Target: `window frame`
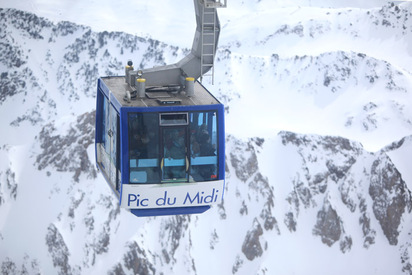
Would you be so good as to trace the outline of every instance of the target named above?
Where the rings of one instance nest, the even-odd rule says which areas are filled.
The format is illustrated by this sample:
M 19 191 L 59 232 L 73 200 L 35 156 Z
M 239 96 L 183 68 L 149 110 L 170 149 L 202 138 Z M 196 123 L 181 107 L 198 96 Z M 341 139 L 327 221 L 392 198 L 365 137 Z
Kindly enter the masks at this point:
M 221 168 L 219 155 L 221 152 L 219 147 L 221 139 L 219 136 L 219 109 L 210 108 L 212 109 L 198 110 L 191 110 L 179 112 L 139 111 L 129 111 L 125 114 L 127 119 L 126 124 L 128 128 L 127 140 L 128 154 L 127 164 L 128 172 L 128 184 L 167 184 L 166 182 L 162 183 L 161 180 L 161 167 L 162 163 L 160 150 L 162 150 L 161 145 L 162 144 L 161 137 L 161 128 L 165 127 L 182 126 L 186 126 L 188 131 L 187 137 L 186 154 L 189 161 L 189 167 L 188 174 L 191 179 L 189 182 L 194 181 L 196 182 L 216 180 L 220 178 Z M 131 143 L 132 128 L 130 128 L 130 120 L 132 115 L 146 115 L 148 114 L 154 114 L 158 116 L 157 125 L 157 147 L 158 153 L 157 157 L 143 159 L 133 158 L 130 153 Z M 211 137 L 211 141 L 215 142 L 216 146 L 214 149 L 215 155 L 211 157 L 211 155 L 194 158 L 192 153 L 191 142 L 192 135 L 191 128 L 192 124 L 191 117 L 197 113 L 200 114 L 206 114 L 204 119 L 207 123 L 210 117 L 208 114 L 212 113 L 214 125 L 210 125 L 211 134 L 214 134 L 213 130 L 215 130 L 215 136 Z M 158 180 L 143 182 L 132 182 L 132 172 L 139 170 L 138 163 L 146 163 L 147 165 L 156 163 L 156 167 L 153 167 L 159 175 Z M 202 165 L 215 165 L 215 172 L 211 178 L 203 178 L 201 181 L 192 179 L 193 168 L 192 163 L 196 163 L 197 166 Z M 168 124 L 161 124 L 161 116 L 170 114 L 183 114 L 187 115 L 186 119 L 186 123 Z

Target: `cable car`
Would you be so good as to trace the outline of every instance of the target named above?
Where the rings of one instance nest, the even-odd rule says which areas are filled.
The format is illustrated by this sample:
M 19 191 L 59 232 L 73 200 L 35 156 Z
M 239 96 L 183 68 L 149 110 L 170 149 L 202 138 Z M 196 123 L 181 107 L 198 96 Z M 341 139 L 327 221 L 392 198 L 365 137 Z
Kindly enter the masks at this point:
M 134 70 L 131 60 L 125 67 L 125 75 L 104 77 L 98 79 L 96 111 L 96 134 L 95 139 L 96 165 L 119 200 L 120 207 L 127 209 L 136 216 L 152 216 L 202 213 L 223 199 L 225 180 L 225 151 L 224 106 L 197 80 L 212 70 L 220 29 L 216 8 L 226 7 L 226 1 L 212 0 L 194 0 L 197 26 L 191 53 L 176 64 L 141 70 Z

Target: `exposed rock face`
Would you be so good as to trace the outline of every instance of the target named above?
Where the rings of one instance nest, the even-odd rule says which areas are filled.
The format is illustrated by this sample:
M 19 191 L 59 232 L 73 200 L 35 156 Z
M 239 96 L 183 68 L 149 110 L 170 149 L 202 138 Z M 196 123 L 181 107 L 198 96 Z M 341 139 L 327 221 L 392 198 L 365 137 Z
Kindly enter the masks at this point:
M 94 112 L 86 113 L 78 117 L 75 123 L 71 124 L 69 131 L 64 135 L 55 134 L 56 129 L 53 123 L 51 123 L 45 126 L 40 133 L 39 139 L 43 152 L 37 156 L 38 169 L 41 170 L 49 166 L 54 166 L 57 171 L 67 171 L 74 172 L 74 180 L 78 182 L 80 174 L 84 173 L 89 177 L 96 178 L 96 170 L 92 164 L 92 160 L 88 160 L 87 149 L 94 141 L 95 110 Z
M 367 206 L 364 198 L 363 197 L 360 201 L 359 208 L 361 215 L 359 218 L 359 223 L 362 228 L 362 231 L 364 238 L 363 246 L 366 248 L 375 243 L 375 241 L 376 231 L 372 228 L 371 227 L 371 220 L 370 215 L 368 211 L 368 207 Z
M 0 273 L 3 274 L 7 275 L 22 274 L 29 274 L 38 275 L 42 274 L 37 260 L 31 260 L 27 253 L 24 257 L 23 262 L 21 266 L 18 265 L 9 258 L 7 257 L 5 261 L 3 261 L 0 267 Z
M 245 181 L 249 179 L 258 169 L 258 166 L 256 154 L 252 145 L 250 144 L 247 145 L 247 148 L 244 148 L 244 144 L 240 143 L 240 141 L 235 141 L 235 146 L 233 151 L 229 153 L 231 163 L 235 170 L 236 175 L 240 180 Z
M 9 169 L 5 172 L 4 176 L 1 171 L 0 174 L 0 206 L 8 199 L 10 198 L 15 200 L 17 196 L 18 186 L 17 181 L 16 183 L 15 173 Z
M 254 208 L 255 203 L 259 205 L 259 214 L 254 219 L 243 241 L 242 248 L 242 252 L 249 261 L 261 256 L 263 252 L 263 248 L 259 238 L 264 232 L 263 230 L 270 231 L 274 230 L 279 235 L 278 221 L 273 214 L 273 209 L 275 205 L 275 198 L 273 188 L 270 184 L 267 177 L 263 176 L 259 171 L 259 164 L 257 156 L 264 143 L 264 139 L 258 138 L 251 139 L 246 142 L 237 139 L 233 137 L 229 136 L 226 141 L 233 145 L 230 152 L 231 167 L 234 169 L 236 175 L 247 187 L 249 191 L 247 196 L 242 198 L 242 206 L 239 212 L 242 215 L 250 215 L 248 208 Z
M 72 274 L 72 269 L 69 263 L 69 258 L 70 254 L 62 236 L 59 231 L 52 223 L 48 228 L 48 232 L 46 236 L 46 243 L 49 252 L 53 261 L 53 265 L 59 270 L 59 274 Z
M 354 187 L 354 182 L 350 176 L 350 170 L 358 158 L 362 157 L 363 151 L 361 145 L 343 138 L 327 136 L 320 139 L 316 136 L 304 135 L 300 135 L 288 132 L 282 132 L 280 135 L 283 146 L 291 146 L 295 147 L 302 164 L 301 170 L 297 171 L 295 176 L 292 182 L 294 187 L 287 200 L 291 206 L 289 212 L 285 213 L 284 221 L 288 229 L 293 232 L 298 225 L 298 218 L 302 210 L 301 208 L 308 209 L 321 207 L 317 213 L 317 221 L 313 229 L 313 234 L 321 237 L 322 242 L 330 246 L 339 240 L 341 243 L 341 248 L 342 252 L 350 250 L 351 238 L 344 235 L 344 229 L 342 221 L 339 214 L 330 202 L 330 196 L 331 192 L 335 192 L 333 185 L 338 185 L 338 189 L 343 203 L 353 212 L 356 210 L 358 198 L 352 196 L 352 191 Z M 319 206 L 320 197 L 322 202 Z
M 283 132 L 281 136 L 283 145 L 293 144 L 301 159 L 302 167 L 293 181 L 294 189 L 288 196 L 287 200 L 291 206 L 291 211 L 285 214 L 284 222 L 290 231 L 296 231 L 297 221 L 302 206 L 306 208 L 318 208 L 318 196 L 323 197 L 322 208 L 318 211 L 316 224 L 313 230 L 313 234 L 320 236 L 322 241 L 330 246 L 339 240 L 342 253 L 351 249 L 353 239 L 345 233 L 345 226 L 340 214 L 340 210 L 331 205 L 329 196 L 333 195 L 341 198 L 341 202 L 353 213 L 359 213 L 359 221 L 364 237 L 364 247 L 368 247 L 375 243 L 376 229 L 372 228 L 370 210 L 379 222 L 390 244 L 395 246 L 398 242 L 399 230 L 402 214 L 411 212 L 411 195 L 399 172 L 386 154 L 385 150 L 372 154 L 365 151 L 360 144 L 338 137 L 323 137 L 319 140 L 317 136 L 299 135 L 293 133 Z M 367 199 L 365 191 L 367 190 L 374 204 L 367 205 Z M 359 179 L 355 171 L 363 170 L 363 179 Z M 398 148 L 399 144 L 395 144 L 389 148 Z M 332 186 L 337 185 L 337 190 Z
M 253 227 L 247 233 L 244 242 L 242 246 L 242 251 L 248 260 L 254 260 L 256 257 L 260 257 L 263 253 L 263 249 L 259 240 L 259 237 L 263 234 L 263 230 L 257 219 L 255 219 L 253 225 Z
M 313 234 L 321 236 L 322 242 L 330 246 L 334 243 L 340 239 L 342 233 L 341 228 L 341 222 L 338 216 L 336 211 L 331 207 L 330 203 L 326 202 L 323 207 L 318 213 L 317 218 L 317 222 L 313 230 Z
M 162 225 L 163 230 L 159 233 L 159 239 L 162 244 L 163 250 L 162 248 L 162 253 L 164 260 L 168 263 L 173 263 L 177 261 L 175 254 L 180 245 L 181 240 L 184 238 L 187 233 L 188 228 L 190 219 L 190 215 L 182 215 L 180 216 L 176 216 L 166 220 L 164 222 Z
M 304 210 L 317 209 L 316 222 L 312 230 L 313 234 L 320 237 L 321 241 L 330 247 L 338 242 L 340 248 L 343 253 L 348 253 L 354 245 L 352 235 L 354 228 L 348 228 L 348 224 L 343 220 L 342 215 L 345 210 L 336 205 L 339 204 L 358 217 L 358 223 L 363 236 L 363 245 L 366 249 L 375 243 L 376 229 L 371 226 L 371 215 L 377 219 L 391 245 L 396 245 L 399 232 L 398 228 L 403 214 L 411 211 L 411 202 L 410 193 L 400 175 L 384 152 L 370 153 L 364 150 L 361 144 L 340 137 L 308 135 L 301 135 L 289 132 L 281 132 L 279 136 L 282 146 L 291 148 L 301 165 L 291 176 L 292 189 L 285 201 L 290 205 L 289 210 L 285 212 L 283 220 L 286 227 L 290 232 L 295 232 L 299 226 L 299 217 Z M 241 201 L 240 215 L 250 215 L 251 203 L 258 203 L 260 207 L 260 214 L 254 218 L 253 222 L 243 241 L 242 250 L 247 260 L 253 260 L 264 253 L 260 239 L 265 235 L 265 231 L 269 231 L 276 227 L 277 234 L 282 234 L 272 213 L 275 206 L 275 192 L 269 179 L 263 176 L 259 169 L 258 155 L 263 142 L 258 143 L 252 139 L 245 142 L 229 137 L 228 142 L 234 145 L 230 151 L 230 165 L 227 169 L 229 173 L 234 169 L 235 174 L 243 183 L 248 185 L 249 195 L 245 198 L 240 197 Z M 335 202 L 332 198 L 340 198 L 340 202 Z M 372 206 L 367 203 L 371 198 L 373 202 Z M 357 171 L 362 171 L 361 178 Z
M 149 258 L 145 251 L 139 247 L 137 243 L 133 241 L 128 247 L 129 251 L 125 254 L 123 259 L 125 268 L 132 271 L 134 275 L 135 274 L 155 274 L 156 270 L 152 264 L 147 260 Z M 120 274 L 118 273 L 113 273 L 116 274 Z
M 402 178 L 400 173 L 396 169 L 394 165 L 386 155 L 382 155 L 381 157 L 374 161 L 371 170 L 371 175 L 369 193 L 373 201 L 373 212 L 375 216 L 379 221 L 383 231 L 388 240 L 391 245 L 397 245 L 399 233 L 398 228 L 400 224 L 402 216 L 405 212 L 411 212 L 412 205 L 411 194 Z

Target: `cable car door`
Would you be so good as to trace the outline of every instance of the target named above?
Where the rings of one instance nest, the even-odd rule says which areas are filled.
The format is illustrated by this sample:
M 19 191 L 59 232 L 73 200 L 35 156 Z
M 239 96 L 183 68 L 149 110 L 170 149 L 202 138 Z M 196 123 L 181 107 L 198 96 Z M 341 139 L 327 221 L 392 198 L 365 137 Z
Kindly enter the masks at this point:
M 108 182 L 114 190 L 119 190 L 120 176 L 119 168 L 120 164 L 120 145 L 119 141 L 120 137 L 120 124 L 119 117 L 117 113 L 106 97 L 100 94 L 101 101 L 99 101 L 98 112 L 98 122 L 100 125 L 101 129 L 99 133 L 100 137 L 100 141 L 96 148 L 98 161 L 100 169 L 104 172 Z
M 162 182 L 188 182 L 188 177 L 189 163 L 187 155 L 188 133 L 188 129 L 187 125 L 183 126 L 161 127 L 162 138 L 162 145 L 161 149 L 162 159 L 161 164 Z

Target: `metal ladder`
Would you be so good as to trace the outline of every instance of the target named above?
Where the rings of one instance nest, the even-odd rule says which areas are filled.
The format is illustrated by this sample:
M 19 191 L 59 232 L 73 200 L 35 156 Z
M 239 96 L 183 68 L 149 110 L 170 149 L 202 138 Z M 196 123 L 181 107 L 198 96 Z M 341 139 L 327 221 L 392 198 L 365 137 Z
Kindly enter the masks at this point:
M 204 0 L 204 6 L 202 15 L 201 38 L 201 76 L 212 76 L 212 84 L 214 84 L 214 61 L 216 45 L 216 29 L 217 19 L 216 8 L 226 7 L 226 0 L 222 0 L 225 2 L 221 2 L 221 0 Z M 204 72 L 209 72 L 205 74 Z M 201 82 L 203 78 L 201 77 Z

